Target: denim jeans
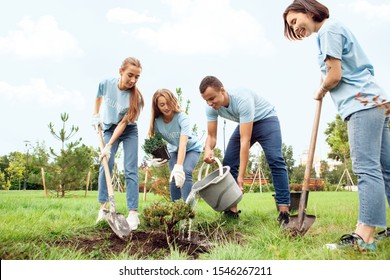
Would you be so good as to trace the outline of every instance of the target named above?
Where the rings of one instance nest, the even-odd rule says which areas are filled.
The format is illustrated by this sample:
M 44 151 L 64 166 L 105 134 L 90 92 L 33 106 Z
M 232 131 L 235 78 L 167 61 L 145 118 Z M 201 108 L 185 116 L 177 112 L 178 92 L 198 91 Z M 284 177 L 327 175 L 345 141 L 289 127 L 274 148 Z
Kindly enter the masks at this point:
M 194 169 L 199 160 L 200 152 L 190 151 L 186 153 L 185 159 L 183 165 L 183 169 L 185 173 L 185 180 L 184 184 L 182 188 L 178 188 L 177 189 L 174 178 L 170 184 L 170 190 L 171 200 L 174 201 L 178 200 L 182 198 L 185 202 L 187 198 L 192 189 L 193 184 L 193 180 L 192 175 Z M 171 173 L 174 167 L 177 162 L 177 152 L 170 152 L 171 157 L 168 163 Z
M 385 114 L 384 109 L 376 108 L 359 111 L 351 115 L 348 121 L 348 132 L 353 172 L 357 175 L 358 179 L 359 209 L 358 223 L 364 224 L 374 227 L 386 227 L 386 204 L 385 195 L 390 206 L 390 133 L 388 125 L 389 119 Z
M 138 130 L 137 125 L 128 125 L 116 142 L 114 142 L 111 148 L 111 155 L 108 164 L 111 175 L 115 159 L 115 155 L 121 142 L 123 143 L 124 159 L 124 171 L 126 186 L 126 194 L 127 210 L 137 210 L 138 208 L 139 187 L 138 172 Z M 98 193 L 98 199 L 99 203 L 103 203 L 108 202 L 108 194 L 107 187 L 103 165 L 101 165 L 99 170 Z M 104 131 L 104 143 L 107 143 L 110 139 L 117 125 L 112 125 L 109 129 Z
M 261 145 L 272 174 L 272 178 L 275 190 L 276 202 L 279 206 L 290 206 L 290 194 L 288 178 L 287 167 L 282 155 L 282 139 L 279 121 L 277 117 L 273 116 L 253 123 L 253 128 L 250 143 L 251 146 L 257 142 Z M 240 160 L 240 126 L 238 125 L 230 138 L 223 161 L 223 165 L 230 166 L 230 171 L 233 177 L 237 180 Z M 239 167 L 243 169 L 247 167 Z

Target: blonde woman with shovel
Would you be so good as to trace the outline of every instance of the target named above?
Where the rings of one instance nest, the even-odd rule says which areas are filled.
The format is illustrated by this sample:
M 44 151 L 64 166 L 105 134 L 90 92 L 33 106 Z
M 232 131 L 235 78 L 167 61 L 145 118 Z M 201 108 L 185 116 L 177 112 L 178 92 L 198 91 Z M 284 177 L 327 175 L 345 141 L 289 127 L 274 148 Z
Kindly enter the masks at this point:
M 101 125 L 104 135 L 104 140 L 105 146 L 99 158 L 107 157 L 108 163 L 110 173 L 112 172 L 115 157 L 109 155 L 115 155 L 118 149 L 119 143 L 123 142 L 124 158 L 124 171 L 126 183 L 126 197 L 128 214 L 127 221 L 131 230 L 137 229 L 140 222 L 138 216 L 138 194 L 139 190 L 138 177 L 138 130 L 136 121 L 144 104 L 143 97 L 136 85 L 141 73 L 142 69 L 139 59 L 128 57 L 123 61 L 119 71 L 119 77 L 104 80 L 100 82 L 96 99 L 93 117 L 92 124 L 96 129 Z M 98 192 L 98 200 L 101 205 L 98 215 L 97 222 L 103 219 L 107 213 L 108 193 L 104 169 L 102 164 L 99 171 Z M 100 115 L 101 108 L 103 108 L 103 114 Z

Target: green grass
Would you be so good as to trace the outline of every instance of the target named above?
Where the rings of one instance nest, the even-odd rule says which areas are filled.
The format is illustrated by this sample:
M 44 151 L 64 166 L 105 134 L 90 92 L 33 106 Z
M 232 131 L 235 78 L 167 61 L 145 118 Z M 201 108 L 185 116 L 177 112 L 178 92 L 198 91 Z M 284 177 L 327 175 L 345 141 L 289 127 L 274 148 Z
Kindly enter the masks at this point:
M 292 238 L 283 233 L 277 226 L 276 220 L 277 214 L 274 198 L 268 193 L 246 193 L 239 205 L 242 213 L 239 221 L 225 221 L 221 218 L 221 214 L 214 211 L 201 199 L 197 205 L 196 210 L 196 217 L 193 223 L 195 229 L 207 229 L 211 227 L 218 232 L 221 241 L 209 252 L 200 256 L 201 260 L 359 260 L 390 260 L 390 239 L 378 242 L 378 252 L 363 254 L 354 250 L 342 251 L 329 251 L 323 248 L 324 244 L 337 241 L 342 234 L 353 232 L 356 224 L 358 208 L 358 198 L 356 192 L 310 192 L 307 213 L 316 215 L 317 219 L 305 236 Z M 86 198 L 83 192 L 74 192 L 72 196 L 64 198 L 45 198 L 42 191 L 0 191 L 0 259 L 72 260 L 99 259 L 99 256 L 88 255 L 71 248 L 57 247 L 51 244 L 56 240 L 65 240 L 96 233 L 99 225 L 95 225 L 98 207 L 97 198 L 97 192 L 89 192 Z M 126 213 L 125 193 L 116 193 L 117 212 Z M 160 198 L 152 194 L 148 194 L 146 203 L 141 199 L 144 195 L 140 194 L 140 211 L 155 200 Z M 164 259 L 185 259 L 186 255 L 174 250 Z M 231 241 L 226 235 L 236 234 L 242 237 L 239 242 Z M 134 259 L 134 257 L 123 253 L 111 259 Z M 141 225 L 140 230 L 147 230 Z M 389 208 L 387 217 L 390 217 Z

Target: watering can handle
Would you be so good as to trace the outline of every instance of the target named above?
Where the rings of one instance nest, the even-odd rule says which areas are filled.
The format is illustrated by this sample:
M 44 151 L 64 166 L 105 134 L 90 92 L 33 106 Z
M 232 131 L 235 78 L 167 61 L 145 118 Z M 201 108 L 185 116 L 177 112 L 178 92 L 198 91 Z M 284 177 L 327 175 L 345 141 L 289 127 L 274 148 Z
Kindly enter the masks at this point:
M 219 159 L 217 158 L 213 158 L 217 163 L 219 167 L 219 176 L 223 176 L 223 168 L 221 163 Z M 198 181 L 201 181 L 202 179 L 203 167 L 204 169 L 205 164 L 208 164 L 205 162 L 204 161 L 199 171 L 198 176 Z

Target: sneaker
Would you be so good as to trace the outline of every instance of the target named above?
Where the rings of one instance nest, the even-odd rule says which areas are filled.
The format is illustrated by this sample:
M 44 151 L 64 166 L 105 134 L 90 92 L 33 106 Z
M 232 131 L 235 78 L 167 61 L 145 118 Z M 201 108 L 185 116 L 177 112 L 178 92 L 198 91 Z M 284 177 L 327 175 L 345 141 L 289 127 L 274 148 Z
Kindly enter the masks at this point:
M 126 220 L 128 222 L 129 226 L 129 227 L 131 230 L 135 230 L 137 229 L 139 224 L 140 224 L 140 221 L 138 217 L 138 213 L 134 212 L 130 212 Z
M 280 212 L 278 217 L 277 220 L 279 223 L 279 227 L 286 226 L 290 221 L 290 215 L 287 211 L 284 211 Z
M 241 210 L 239 210 L 236 212 L 234 212 L 229 209 L 230 210 L 225 210 L 223 214 L 225 218 L 234 219 L 238 219 L 241 212 Z
M 353 234 L 346 234 L 341 237 L 339 242 L 338 243 L 330 244 L 326 244 L 325 247 L 331 250 L 340 249 L 356 248 L 360 251 L 375 251 L 376 249 L 376 243 L 375 241 L 371 243 L 366 243 L 362 238 L 362 237 L 355 233 L 351 233 Z
M 98 212 L 98 216 L 96 220 L 96 224 L 105 219 L 106 216 L 108 212 L 108 210 L 104 208 L 101 208 Z
M 386 229 L 382 231 L 377 233 L 375 237 L 376 240 L 382 240 L 388 237 L 390 237 L 390 229 L 388 226 L 387 229 Z
M 364 239 L 358 239 L 357 242 L 356 246 L 355 246 L 359 251 L 364 252 L 372 252 L 376 251 L 377 247 L 376 246 L 376 241 L 374 241 L 371 243 L 367 243 L 362 240 Z

